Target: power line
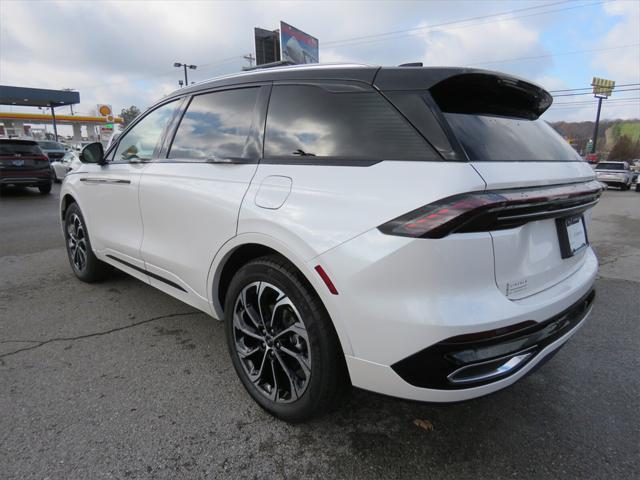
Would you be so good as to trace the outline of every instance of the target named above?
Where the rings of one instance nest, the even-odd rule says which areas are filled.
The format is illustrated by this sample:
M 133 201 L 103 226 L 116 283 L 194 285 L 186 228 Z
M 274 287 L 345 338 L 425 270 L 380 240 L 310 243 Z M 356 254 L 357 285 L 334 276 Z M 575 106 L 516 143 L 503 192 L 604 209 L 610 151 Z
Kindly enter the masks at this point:
M 498 18 L 490 19 L 489 21 L 473 23 L 466 25 L 448 26 L 458 23 L 464 23 L 473 21 L 479 19 L 486 19 L 494 17 L 501 17 L 515 13 L 526 9 L 515 10 L 489 15 L 454 21 L 402 30 L 352 38 L 333 42 L 325 42 L 324 45 L 333 46 L 339 45 L 344 46 L 349 46 L 360 45 L 385 40 L 389 38 L 398 38 L 411 35 L 417 31 L 429 31 L 438 29 L 440 27 L 447 26 L 448 28 L 443 30 L 449 30 L 493 23 L 504 20 L 511 20 L 553 13 L 580 8 L 589 7 L 611 2 L 613 0 L 606 0 L 587 4 L 575 5 L 563 8 L 531 13 L 524 15 L 513 16 L 506 19 Z M 535 7 L 528 7 L 528 9 L 537 8 L 542 8 L 554 5 L 573 2 L 558 2 L 558 3 L 542 5 Z M 358 40 L 365 39 L 362 41 Z
M 614 47 L 610 47 L 597 49 L 590 49 L 567 52 L 556 53 L 533 56 L 523 57 L 519 57 L 501 60 L 491 61 L 478 62 L 471 64 L 472 66 L 477 65 L 482 65 L 504 63 L 519 61 L 552 57 L 585 53 L 604 51 L 620 49 L 640 46 L 640 42 L 635 44 L 623 45 Z
M 468 18 L 431 25 L 364 36 L 348 38 L 331 42 L 325 42 L 324 45 L 332 46 L 343 45 L 348 45 L 363 39 L 367 41 L 360 43 L 368 43 L 372 41 L 379 41 L 380 37 L 386 37 L 403 33 L 425 30 L 426 31 L 436 29 L 440 27 L 453 25 L 461 23 L 467 23 L 466 25 L 458 25 L 451 28 L 466 28 L 477 25 L 481 25 L 501 20 L 500 18 L 494 18 L 534 9 L 546 8 L 551 6 L 572 3 L 570 0 L 565 1 L 550 3 L 492 14 Z M 559 9 L 546 10 L 541 12 L 536 12 L 524 15 L 510 17 L 509 20 L 552 13 L 579 8 L 589 7 L 611 2 L 613 0 L 605 0 L 586 4 L 576 5 Z M 152 79 L 157 77 L 173 75 L 174 70 L 152 75 L 116 82 L 112 82 L 96 85 L 81 87 L 80 88 L 85 90 L 127 83 Z M 236 59 L 242 58 L 243 54 L 240 54 L 214 61 L 209 63 L 199 64 L 199 67 L 206 68 L 223 64 Z M 469 23 L 478 20 L 492 19 L 491 18 L 495 19 L 489 21 L 474 23 Z
M 573 91 L 588 90 L 592 90 L 594 86 L 587 86 L 589 87 L 578 88 L 566 89 L 548 90 L 549 93 L 558 92 Z M 640 83 L 630 83 L 626 84 L 620 84 L 615 86 L 616 88 L 618 87 L 633 86 L 640 85 Z
M 560 97 L 573 96 L 592 95 L 592 91 L 588 91 L 590 92 L 577 93 L 567 94 L 553 95 L 554 98 Z M 631 91 L 635 91 L 640 90 L 640 88 L 631 88 L 627 89 L 622 89 L 616 90 L 614 89 L 612 93 L 624 92 Z
M 555 105 L 579 104 L 590 104 L 595 102 L 595 99 L 591 100 L 582 100 L 578 101 L 562 102 L 557 102 L 552 105 Z M 607 103 L 624 101 L 633 100 L 639 99 L 640 97 L 625 97 L 627 98 L 609 99 L 608 98 Z
M 594 101 L 587 102 L 563 102 L 554 104 L 549 108 L 585 108 L 591 106 L 591 105 L 595 106 L 598 104 Z M 640 106 L 640 97 L 630 97 L 632 98 L 609 100 L 608 99 L 607 104 L 615 104 L 616 106 L 620 106 L 631 105 L 636 104 Z
M 350 37 L 328 42 L 323 42 L 323 45 L 328 46 L 349 43 L 355 41 L 407 33 L 412 32 L 429 29 L 477 20 L 490 18 L 498 16 L 502 16 L 519 12 L 549 7 L 556 5 L 570 3 L 566 0 L 558 2 L 512 10 L 491 14 L 446 22 L 438 24 L 428 25 L 424 26 L 386 32 L 355 37 Z

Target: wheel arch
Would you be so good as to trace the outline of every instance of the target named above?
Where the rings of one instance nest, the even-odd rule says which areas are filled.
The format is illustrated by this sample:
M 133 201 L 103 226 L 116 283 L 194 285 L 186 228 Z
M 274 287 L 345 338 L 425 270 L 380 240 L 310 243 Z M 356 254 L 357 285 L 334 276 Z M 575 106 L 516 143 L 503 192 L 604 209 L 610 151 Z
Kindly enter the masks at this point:
M 70 205 L 74 203 L 78 203 L 74 196 L 73 195 L 69 193 L 65 193 L 61 198 L 60 205 L 60 209 L 61 219 L 64 223 L 66 212 Z
M 237 236 L 222 247 L 214 259 L 209 272 L 208 287 L 211 296 L 210 303 L 215 317 L 221 320 L 224 318 L 224 297 L 234 274 L 245 264 L 254 259 L 266 255 L 275 254 L 281 256 L 295 267 L 313 291 L 317 295 L 327 311 L 340 341 L 343 352 L 347 355 L 352 355 L 351 343 L 345 327 L 338 313 L 339 309 L 335 298 L 328 290 L 323 281 L 309 263 L 303 260 L 304 257 L 291 250 L 284 244 L 272 237 L 261 234 L 247 234 Z

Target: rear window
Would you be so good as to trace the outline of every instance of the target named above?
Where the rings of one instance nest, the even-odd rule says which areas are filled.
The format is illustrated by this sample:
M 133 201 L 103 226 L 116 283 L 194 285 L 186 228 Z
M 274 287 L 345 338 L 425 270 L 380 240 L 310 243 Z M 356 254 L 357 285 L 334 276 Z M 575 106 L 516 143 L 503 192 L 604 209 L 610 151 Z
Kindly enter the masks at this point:
M 446 113 L 444 115 L 471 161 L 583 161 L 577 152 L 550 126 L 543 120 L 531 120 L 519 118 L 472 114 Z
M 34 142 L 14 141 L 0 141 L 0 155 L 13 155 L 17 154 L 24 155 L 42 155 L 42 152 L 38 145 Z
M 269 106 L 266 130 L 265 158 L 278 158 L 303 159 L 321 162 L 330 159 L 347 160 L 419 160 L 440 158 L 422 137 L 395 109 L 391 104 L 375 91 L 356 91 L 332 86 L 298 85 L 278 85 L 273 88 Z
M 53 142 L 38 142 L 41 148 L 51 150 L 63 150 L 64 148 L 59 143 Z
M 625 168 L 624 164 L 620 163 L 606 162 L 602 162 L 604 163 L 599 163 L 596 165 L 596 169 L 599 170 L 625 170 Z

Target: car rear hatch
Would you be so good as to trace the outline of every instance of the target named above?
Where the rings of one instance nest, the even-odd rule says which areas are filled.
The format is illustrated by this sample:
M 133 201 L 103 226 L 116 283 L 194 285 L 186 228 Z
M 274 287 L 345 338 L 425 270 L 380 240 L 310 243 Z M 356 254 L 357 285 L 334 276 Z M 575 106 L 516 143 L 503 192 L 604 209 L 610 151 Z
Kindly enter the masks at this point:
M 517 78 L 493 72 L 466 69 L 446 70 L 416 69 L 427 71 L 416 75 L 427 84 L 428 91 L 412 96 L 392 91 L 384 92 L 441 153 L 445 159 L 469 161 L 486 183 L 486 192 L 475 192 L 436 202 L 437 209 L 423 206 L 425 217 L 410 224 L 420 228 L 419 222 L 438 222 L 438 215 L 451 218 L 424 235 L 433 238 L 456 232 L 489 231 L 493 242 L 496 285 L 508 298 L 516 300 L 535 294 L 560 282 L 578 270 L 586 259 L 590 210 L 598 200 L 601 190 L 600 184 L 594 181 L 593 169 L 539 116 L 552 104 L 552 97 L 542 88 Z M 378 79 L 381 86 L 394 84 L 389 76 Z M 421 82 L 415 81 L 414 88 L 419 87 Z
M 9 176 L 13 174 L 20 174 L 20 172 L 30 172 L 49 169 L 49 160 L 47 156 L 43 154 L 36 142 L 20 140 L 3 140 L 0 140 L 0 172 L 5 176 Z

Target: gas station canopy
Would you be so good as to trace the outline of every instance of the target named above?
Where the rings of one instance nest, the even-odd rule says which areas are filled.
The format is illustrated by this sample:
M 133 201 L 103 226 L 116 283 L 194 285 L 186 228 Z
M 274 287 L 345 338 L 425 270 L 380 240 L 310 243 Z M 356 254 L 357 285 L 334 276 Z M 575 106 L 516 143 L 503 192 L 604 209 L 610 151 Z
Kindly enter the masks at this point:
M 30 88 L 0 85 L 0 105 L 30 106 L 33 107 L 55 107 L 80 103 L 80 97 L 79 92 L 62 90 L 57 90 Z

